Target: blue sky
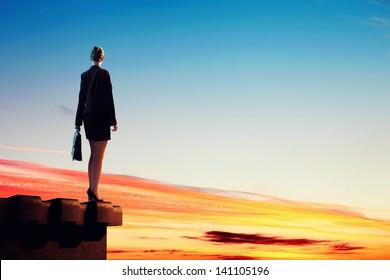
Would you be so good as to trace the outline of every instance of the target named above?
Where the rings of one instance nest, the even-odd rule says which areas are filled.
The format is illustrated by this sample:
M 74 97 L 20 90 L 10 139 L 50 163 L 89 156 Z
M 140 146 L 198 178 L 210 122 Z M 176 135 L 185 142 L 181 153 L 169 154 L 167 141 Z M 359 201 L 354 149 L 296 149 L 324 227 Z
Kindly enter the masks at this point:
M 3 22 L 0 27 L 2 62 L 0 68 L 0 128 L 3 132 L 0 142 L 0 157 L 25 160 L 85 171 L 87 162 L 72 162 L 69 155 L 81 73 L 90 67 L 89 53 L 93 45 L 101 45 L 106 50 L 106 60 L 102 66 L 110 71 L 113 84 L 119 129 L 109 144 L 104 164 L 104 172 L 138 176 L 175 184 L 255 192 L 291 199 L 384 209 L 388 210 L 390 154 L 389 110 L 390 38 L 390 1 L 357 0 L 353 1 L 193 1 L 3 1 L 0 13 Z M 84 138 L 84 157 L 88 156 L 88 146 Z

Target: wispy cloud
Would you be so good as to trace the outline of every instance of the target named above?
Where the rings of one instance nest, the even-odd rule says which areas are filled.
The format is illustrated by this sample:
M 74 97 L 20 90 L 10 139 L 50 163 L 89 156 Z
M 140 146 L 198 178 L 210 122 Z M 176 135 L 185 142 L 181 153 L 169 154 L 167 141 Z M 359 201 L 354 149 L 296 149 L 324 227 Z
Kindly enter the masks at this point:
M 267 236 L 260 234 L 254 234 L 236 233 L 221 231 L 207 231 L 202 239 L 207 241 L 219 243 L 234 244 L 251 244 L 274 245 L 278 245 L 289 246 L 287 245 L 296 246 L 304 246 L 327 242 L 329 241 L 324 240 L 316 240 L 301 238 L 297 239 L 293 239 L 285 238 L 274 236 Z
M 36 148 L 24 147 L 16 146 L 0 145 L 0 149 L 12 150 L 30 152 L 47 153 L 51 153 L 62 154 L 67 152 L 63 150 L 59 150 L 40 148 Z
M 71 109 L 65 106 L 61 105 L 57 105 L 57 107 L 61 110 L 63 114 L 67 115 L 71 115 L 74 116 L 75 114 L 74 110 Z
M 348 251 L 359 250 L 364 249 L 364 247 L 354 246 L 349 245 L 351 244 L 346 243 L 342 243 L 340 244 L 336 244 L 330 247 L 333 249 L 337 251 Z
M 390 5 L 390 1 L 388 0 L 368 0 L 370 1 L 366 1 L 371 4 L 382 5 Z
M 341 243 L 339 241 L 325 240 L 321 240 L 302 238 L 288 238 L 277 236 L 269 236 L 261 234 L 255 234 L 237 233 L 222 231 L 207 231 L 203 237 L 193 237 L 183 236 L 183 238 L 190 239 L 201 240 L 210 242 L 215 243 L 222 243 L 228 245 L 237 245 L 244 244 L 259 245 L 282 246 L 282 247 L 291 246 L 298 247 L 315 245 L 318 248 L 320 245 L 321 247 L 331 249 L 333 255 L 338 252 L 350 252 L 365 249 L 365 247 L 361 246 L 354 246 L 347 242 Z
M 374 16 L 376 17 L 371 17 L 369 18 L 369 22 L 368 24 L 372 26 L 381 27 L 390 27 L 390 19 L 382 17 L 380 17 Z
M 374 17 L 370 17 L 367 24 L 370 26 L 378 28 L 384 29 L 385 34 L 384 35 L 385 38 L 390 39 L 389 33 L 390 31 L 390 18 L 385 17 L 373 16 Z M 376 1 L 382 4 L 386 4 L 386 5 L 390 6 L 390 1 Z M 390 52 L 388 53 L 387 54 L 387 59 L 390 59 Z
M 242 255 L 235 255 L 213 254 L 208 254 L 202 253 L 195 251 L 179 250 L 173 249 L 168 249 L 162 250 L 151 249 L 147 250 L 107 250 L 107 254 L 109 257 L 109 259 L 122 259 L 121 256 L 142 256 L 143 259 L 180 259 L 185 258 L 192 259 L 221 260 L 254 260 L 258 259 L 253 257 Z

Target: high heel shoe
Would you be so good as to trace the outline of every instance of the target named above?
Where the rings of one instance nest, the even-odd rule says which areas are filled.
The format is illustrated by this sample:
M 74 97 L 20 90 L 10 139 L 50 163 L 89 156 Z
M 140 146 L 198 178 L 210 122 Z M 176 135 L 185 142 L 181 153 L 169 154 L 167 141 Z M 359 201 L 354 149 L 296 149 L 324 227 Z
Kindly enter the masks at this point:
M 87 191 L 88 199 L 89 201 L 96 202 L 102 202 L 103 200 L 98 198 L 93 191 L 89 188 Z

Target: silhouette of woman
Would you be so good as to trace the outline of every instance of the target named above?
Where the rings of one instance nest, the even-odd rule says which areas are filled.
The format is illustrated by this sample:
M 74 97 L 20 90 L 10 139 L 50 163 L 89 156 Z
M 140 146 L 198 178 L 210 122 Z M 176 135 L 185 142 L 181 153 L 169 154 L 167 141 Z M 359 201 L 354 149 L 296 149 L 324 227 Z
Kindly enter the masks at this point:
M 89 187 L 87 191 L 89 201 L 103 201 L 99 198 L 98 191 L 98 186 L 100 177 L 102 170 L 102 166 L 105 150 L 108 142 L 111 138 L 111 131 L 118 131 L 117 123 L 115 115 L 115 110 L 110 76 L 108 71 L 100 67 L 104 59 L 104 51 L 101 47 L 95 46 L 92 50 L 90 57 L 93 63 L 89 70 L 81 74 L 81 79 L 79 97 L 75 123 L 76 130 L 80 130 L 80 126 L 84 125 L 86 137 L 89 141 L 91 153 L 88 165 L 88 169 Z

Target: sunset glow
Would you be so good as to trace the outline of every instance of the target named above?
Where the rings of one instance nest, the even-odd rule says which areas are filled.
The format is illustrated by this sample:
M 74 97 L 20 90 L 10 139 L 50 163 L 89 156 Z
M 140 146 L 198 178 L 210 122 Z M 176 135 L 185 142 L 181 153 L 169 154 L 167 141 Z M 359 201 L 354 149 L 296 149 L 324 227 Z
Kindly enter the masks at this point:
M 109 227 L 108 238 L 108 259 L 115 259 L 390 259 L 390 220 L 371 218 L 351 207 L 289 201 L 258 194 L 246 194 L 249 198 L 243 198 L 245 193 L 212 190 L 206 191 L 201 189 L 170 185 L 135 177 L 103 174 L 101 181 L 100 196 L 123 208 L 123 227 Z M 0 197 L 7 197 L 20 194 L 41 196 L 43 200 L 59 197 L 86 200 L 87 173 L 38 165 L 31 163 L 1 159 L 0 164 Z

